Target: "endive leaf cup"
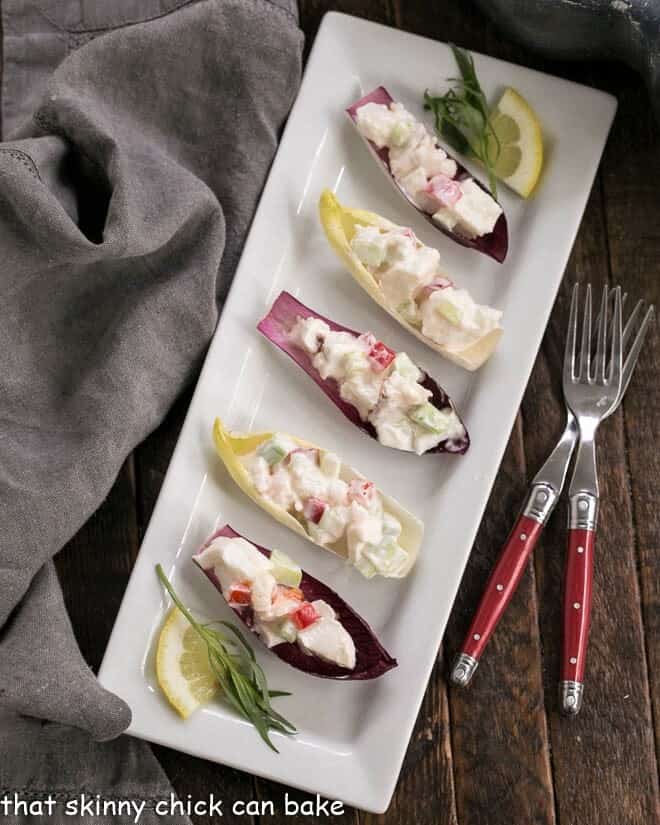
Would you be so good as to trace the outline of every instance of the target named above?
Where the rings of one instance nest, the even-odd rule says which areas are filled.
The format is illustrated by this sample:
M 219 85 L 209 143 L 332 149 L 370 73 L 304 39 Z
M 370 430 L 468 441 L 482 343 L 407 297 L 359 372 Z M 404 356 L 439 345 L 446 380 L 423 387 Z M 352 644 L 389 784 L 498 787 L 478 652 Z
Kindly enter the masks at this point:
M 256 327 L 265 337 L 289 356 L 302 369 L 310 376 L 347 419 L 370 437 L 378 441 L 378 435 L 374 426 L 368 420 L 363 420 L 357 408 L 342 398 L 336 381 L 332 378 L 323 378 L 313 364 L 312 356 L 291 340 L 291 330 L 298 319 L 316 318 L 326 323 L 332 331 L 347 333 L 357 338 L 362 334 L 342 325 L 331 319 L 321 315 L 303 304 L 285 290 L 278 297 L 267 314 Z M 427 373 L 419 366 L 422 376 L 420 380 L 421 385 L 431 393 L 430 402 L 437 410 L 458 414 L 452 401 L 443 388 Z M 469 434 L 459 416 L 459 422 L 463 429 L 461 436 L 444 439 L 423 454 L 434 454 L 447 453 L 462 454 L 468 450 L 470 443 Z
M 337 618 L 352 639 L 355 646 L 356 656 L 355 668 L 349 670 L 338 665 L 302 651 L 296 643 L 284 642 L 269 648 L 273 654 L 296 669 L 318 677 L 341 680 L 367 680 L 376 678 L 397 666 L 397 662 L 382 646 L 368 623 L 330 587 L 303 571 L 300 587 L 305 599 L 310 602 L 321 599 L 333 609 Z M 193 557 L 193 561 L 207 577 L 218 591 L 222 594 L 221 584 L 213 569 L 203 567 L 198 559 L 201 554 L 216 538 L 244 538 L 229 525 L 225 525 L 211 536 Z M 236 615 L 254 632 L 252 610 L 248 606 L 228 604 Z M 260 553 L 267 557 L 271 557 L 271 550 L 252 543 Z
M 275 432 L 248 433 L 227 431 L 220 419 L 216 418 L 213 429 L 213 436 L 216 449 L 227 470 L 240 489 L 260 507 L 280 523 L 322 548 L 348 559 L 348 548 L 344 538 L 332 544 L 319 544 L 305 528 L 304 524 L 289 512 L 277 506 L 262 496 L 253 484 L 248 471 L 241 462 L 241 458 L 253 453 L 261 444 L 273 438 Z M 381 574 L 389 578 L 402 578 L 410 572 L 416 560 L 423 537 L 423 523 L 393 499 L 376 487 L 376 494 L 380 497 L 384 511 L 397 519 L 401 525 L 401 534 L 397 542 L 407 554 L 407 563 L 391 575 Z M 339 477 L 346 482 L 356 479 L 365 480 L 361 473 L 342 462 Z M 288 434 L 283 434 L 300 448 L 319 450 L 320 455 L 328 451 L 302 439 Z
M 320 219 L 330 245 L 353 277 L 369 296 L 400 324 L 421 341 L 449 360 L 470 371 L 476 370 L 486 362 L 493 353 L 502 334 L 502 329 L 499 325 L 465 348 L 456 348 L 435 342 L 411 324 L 387 302 L 379 284 L 353 251 L 350 242 L 359 226 L 374 226 L 386 231 L 397 229 L 397 225 L 385 218 L 373 212 L 343 206 L 331 190 L 325 189 L 320 197 L 319 206 Z
M 434 220 L 431 214 L 418 206 L 396 179 L 391 169 L 389 151 L 386 147 L 380 148 L 362 134 L 357 127 L 357 110 L 368 103 L 389 106 L 395 102 L 387 90 L 381 85 L 346 109 L 347 115 L 366 144 L 374 158 L 401 196 L 436 229 L 457 243 L 487 255 L 501 264 L 506 257 L 508 249 L 508 227 L 506 217 L 503 210 L 493 228 L 488 234 L 470 238 L 458 232 L 450 230 Z M 456 163 L 457 170 L 453 180 L 460 181 L 471 180 L 482 190 L 490 195 L 489 189 L 476 178 L 454 157 L 442 146 L 448 157 Z M 436 144 L 440 146 L 438 139 L 434 137 Z

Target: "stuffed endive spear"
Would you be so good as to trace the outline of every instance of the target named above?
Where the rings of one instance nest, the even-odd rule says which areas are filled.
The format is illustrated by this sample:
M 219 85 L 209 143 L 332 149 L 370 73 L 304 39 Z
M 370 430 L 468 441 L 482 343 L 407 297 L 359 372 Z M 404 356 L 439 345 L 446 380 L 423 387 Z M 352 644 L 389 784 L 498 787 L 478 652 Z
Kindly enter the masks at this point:
M 211 536 L 193 559 L 236 614 L 247 626 L 277 657 L 301 671 L 324 678 L 348 680 L 365 680 L 377 678 L 398 664 L 382 646 L 369 626 L 336 592 L 303 570 L 288 555 L 252 543 L 226 524 Z
M 344 557 L 367 578 L 379 575 L 390 578 L 403 578 L 414 565 L 422 540 L 424 524 L 333 453 L 293 436 L 276 432 L 246 433 L 227 432 L 220 419 L 216 419 L 213 432 L 216 449 L 232 478 L 250 498 L 279 522 L 323 548 Z
M 269 340 L 285 352 L 314 380 L 327 396 L 353 424 L 385 446 L 418 454 L 463 453 L 469 448 L 469 435 L 450 398 L 434 379 L 415 364 L 404 351 L 396 352 L 369 332 L 359 333 L 315 312 L 286 292 L 282 292 L 257 328 Z
M 423 245 L 410 228 L 402 227 L 373 212 L 344 207 L 330 190 L 324 190 L 319 201 L 320 218 L 329 242 L 353 277 L 377 303 L 409 331 L 426 344 L 456 364 L 469 370 L 476 370 L 491 356 L 502 333 L 500 322 L 502 312 L 487 306 L 477 304 L 466 290 L 457 287 L 441 268 L 439 253 L 434 248 Z

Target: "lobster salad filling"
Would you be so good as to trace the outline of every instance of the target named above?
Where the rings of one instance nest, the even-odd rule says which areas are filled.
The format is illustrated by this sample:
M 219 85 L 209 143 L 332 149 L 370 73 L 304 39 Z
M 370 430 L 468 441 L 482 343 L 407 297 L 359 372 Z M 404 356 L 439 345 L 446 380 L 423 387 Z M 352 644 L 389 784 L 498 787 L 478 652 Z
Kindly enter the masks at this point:
M 300 522 L 313 541 L 323 546 L 343 545 L 350 562 L 368 579 L 377 574 L 393 576 L 408 565 L 408 554 L 398 541 L 403 529 L 400 521 L 384 509 L 381 495 L 373 483 L 361 477 L 342 478 L 342 463 L 335 454 L 314 448 L 301 448 L 284 435 L 276 433 L 253 452 L 240 458 L 256 490 L 263 499 L 286 511 Z
M 203 569 L 212 571 L 220 584 L 223 596 L 233 609 L 252 611 L 251 627 L 269 648 L 284 643 L 296 643 L 304 653 L 350 670 L 356 667 L 356 651 L 352 637 L 338 620 L 332 607 L 324 600 L 306 601 L 299 587 L 303 573 L 296 563 L 283 553 L 274 550 L 269 559 L 246 539 L 220 536 L 214 539 L 195 559 Z
M 422 454 L 448 439 L 465 439 L 465 429 L 458 415 L 450 408 L 440 410 L 429 401 L 434 393 L 420 383 L 425 376 L 404 352 L 396 353 L 369 333 L 356 336 L 347 332 L 331 330 L 327 323 L 316 317 L 298 318 L 290 333 L 290 340 L 310 355 L 314 367 L 323 379 L 333 378 L 337 383 L 341 398 L 356 408 L 362 420 L 371 423 L 375 430 L 379 442 L 386 446 Z
M 503 210 L 495 199 L 470 176 L 458 179 L 459 166 L 438 144 L 434 136 L 401 103 L 395 102 L 388 104 L 370 101 L 357 108 L 355 124 L 360 133 L 378 148 L 388 150 L 390 170 L 397 183 L 413 203 L 432 217 L 433 221 L 445 229 L 471 239 L 491 234 Z
M 440 256 L 437 250 L 421 243 L 409 228 L 397 227 L 387 229 L 372 225 L 358 225 L 350 243 L 352 251 L 376 281 L 388 306 L 429 339 L 450 350 L 462 350 L 474 344 L 490 332 L 500 327 L 501 312 L 485 305 L 477 304 L 466 290 L 455 286 L 440 267 Z

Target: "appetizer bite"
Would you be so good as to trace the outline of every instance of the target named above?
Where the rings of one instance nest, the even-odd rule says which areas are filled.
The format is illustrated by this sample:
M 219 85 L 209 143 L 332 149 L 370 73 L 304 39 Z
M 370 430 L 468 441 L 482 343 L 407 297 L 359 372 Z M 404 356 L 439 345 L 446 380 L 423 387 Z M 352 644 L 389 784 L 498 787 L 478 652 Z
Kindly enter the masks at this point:
M 344 463 L 334 454 L 298 438 L 280 433 L 231 433 L 225 430 L 220 419 L 216 419 L 213 432 L 216 449 L 235 482 L 251 499 L 281 523 L 318 545 L 345 558 L 368 579 L 378 574 L 392 579 L 406 576 L 416 560 L 423 534 L 423 524 L 394 500 L 385 495 L 370 481 Z
M 249 542 L 227 524 L 210 538 L 192 559 L 220 592 L 230 607 L 275 655 L 295 668 L 316 676 L 335 679 L 358 680 L 373 679 L 396 667 L 397 663 L 380 644 L 368 624 L 331 589 L 305 572 L 285 554 L 277 550 L 272 551 Z
M 318 384 L 327 396 L 353 424 L 385 446 L 420 454 L 445 452 L 464 453 L 469 447 L 469 436 L 450 399 L 431 377 L 414 364 L 405 352 L 395 352 L 368 332 L 361 334 L 314 312 L 287 292 L 282 292 L 265 318 L 261 320 L 257 327 L 263 335 L 285 352 Z
M 484 253 L 501 263 L 505 259 L 508 247 L 508 232 L 506 218 L 501 207 L 484 186 L 442 148 L 435 137 L 400 103 L 396 102 L 382 85 L 349 107 L 347 112 L 352 122 L 390 178 L 407 200 L 437 228 L 457 243 Z
M 469 370 L 477 369 L 491 356 L 502 333 L 500 311 L 475 302 L 467 291 L 456 286 L 441 268 L 438 251 L 421 243 L 410 228 L 401 227 L 374 213 L 343 207 L 329 189 L 321 194 L 319 206 L 321 221 L 330 244 L 353 276 L 371 297 L 403 326 L 426 344 L 453 362 Z

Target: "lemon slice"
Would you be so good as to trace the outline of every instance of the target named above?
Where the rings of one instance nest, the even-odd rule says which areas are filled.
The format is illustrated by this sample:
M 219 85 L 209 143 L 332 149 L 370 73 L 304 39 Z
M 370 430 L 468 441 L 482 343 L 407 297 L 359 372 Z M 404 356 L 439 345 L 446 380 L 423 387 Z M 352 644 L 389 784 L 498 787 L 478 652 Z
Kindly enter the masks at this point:
M 528 197 L 536 185 L 540 175 L 543 163 L 543 147 L 541 125 L 534 111 L 523 97 L 513 89 L 507 88 L 491 114 L 490 123 L 500 142 L 500 150 L 494 169 L 496 176 L 522 197 Z
M 173 607 L 168 614 L 159 637 L 156 655 L 156 670 L 158 683 L 169 702 L 182 718 L 186 719 L 196 710 L 215 696 L 220 689 L 209 664 L 206 645 L 177 607 Z

